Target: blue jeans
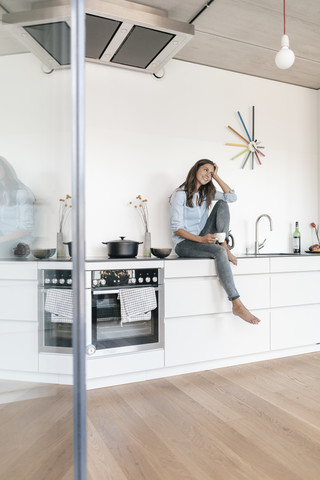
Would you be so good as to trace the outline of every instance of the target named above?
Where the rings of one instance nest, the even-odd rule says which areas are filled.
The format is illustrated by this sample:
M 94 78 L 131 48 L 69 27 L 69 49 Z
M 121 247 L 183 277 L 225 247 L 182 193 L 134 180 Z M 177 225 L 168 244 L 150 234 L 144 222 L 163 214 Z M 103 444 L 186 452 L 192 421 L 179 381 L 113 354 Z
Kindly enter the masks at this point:
M 175 251 L 179 257 L 200 258 L 211 258 L 215 259 L 218 276 L 222 285 L 226 292 L 229 300 L 232 301 L 239 298 L 239 294 L 235 286 L 229 260 L 225 248 L 218 244 L 204 244 L 188 240 L 184 240 L 176 244 Z M 228 236 L 230 217 L 228 203 L 220 199 L 213 208 L 204 227 L 200 233 L 201 237 L 209 233 L 212 234 L 220 232 L 225 232 Z

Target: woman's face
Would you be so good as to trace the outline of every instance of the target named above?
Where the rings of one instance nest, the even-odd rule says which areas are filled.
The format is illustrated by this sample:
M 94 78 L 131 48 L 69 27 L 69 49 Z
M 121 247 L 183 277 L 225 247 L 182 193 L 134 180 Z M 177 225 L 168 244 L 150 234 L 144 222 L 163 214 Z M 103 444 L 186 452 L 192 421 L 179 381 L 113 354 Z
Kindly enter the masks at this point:
M 212 178 L 214 171 L 214 166 L 210 164 L 205 164 L 200 167 L 199 168 L 196 175 L 196 184 L 197 192 L 200 187 L 200 186 L 208 184 L 212 179 Z

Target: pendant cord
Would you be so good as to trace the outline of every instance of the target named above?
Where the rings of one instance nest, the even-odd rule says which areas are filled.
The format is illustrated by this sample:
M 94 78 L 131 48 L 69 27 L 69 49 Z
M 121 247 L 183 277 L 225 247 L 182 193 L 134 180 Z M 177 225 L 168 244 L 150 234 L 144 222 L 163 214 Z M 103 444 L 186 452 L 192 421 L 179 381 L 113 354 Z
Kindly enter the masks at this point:
M 286 24 L 285 9 L 285 0 L 283 0 L 283 9 L 284 25 L 284 34 L 286 34 Z

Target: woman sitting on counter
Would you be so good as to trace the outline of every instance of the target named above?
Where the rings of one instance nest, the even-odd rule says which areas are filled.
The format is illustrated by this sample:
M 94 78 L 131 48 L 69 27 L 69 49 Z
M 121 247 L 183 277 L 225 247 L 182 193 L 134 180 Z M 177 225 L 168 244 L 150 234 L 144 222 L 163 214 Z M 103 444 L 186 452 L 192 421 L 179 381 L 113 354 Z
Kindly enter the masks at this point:
M 233 276 L 229 262 L 237 265 L 237 258 L 230 252 L 225 239 L 221 244 L 217 243 L 217 233 L 224 232 L 228 236 L 230 217 L 229 208 L 227 202 L 234 202 L 237 198 L 235 192 L 218 176 L 218 165 L 207 159 L 201 159 L 191 168 L 184 182 L 173 193 L 170 198 L 170 213 L 172 234 L 175 251 L 179 257 L 186 257 L 211 258 L 215 259 L 218 276 L 221 283 L 227 294 L 228 298 L 232 303 L 232 310 L 233 314 L 252 324 L 257 324 L 261 321 L 251 313 L 243 304 L 234 282 Z M 212 181 L 213 180 L 220 186 L 222 192 L 217 191 Z M 210 213 L 209 209 L 213 201 L 217 201 Z

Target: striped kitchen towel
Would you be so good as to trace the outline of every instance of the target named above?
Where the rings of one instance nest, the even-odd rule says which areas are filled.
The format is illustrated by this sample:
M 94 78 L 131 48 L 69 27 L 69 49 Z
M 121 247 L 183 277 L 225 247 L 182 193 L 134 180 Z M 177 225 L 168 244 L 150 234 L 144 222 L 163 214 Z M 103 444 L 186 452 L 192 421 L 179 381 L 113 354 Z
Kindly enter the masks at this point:
M 157 307 L 157 303 L 155 291 L 154 287 L 144 287 L 136 289 L 134 288 L 120 290 L 118 297 L 120 299 L 121 315 L 121 323 L 125 323 L 139 321 L 145 321 L 151 319 L 151 311 Z
M 55 323 L 72 323 L 73 309 L 73 303 L 72 289 L 48 289 L 45 302 L 45 311 L 51 313 L 51 321 Z

